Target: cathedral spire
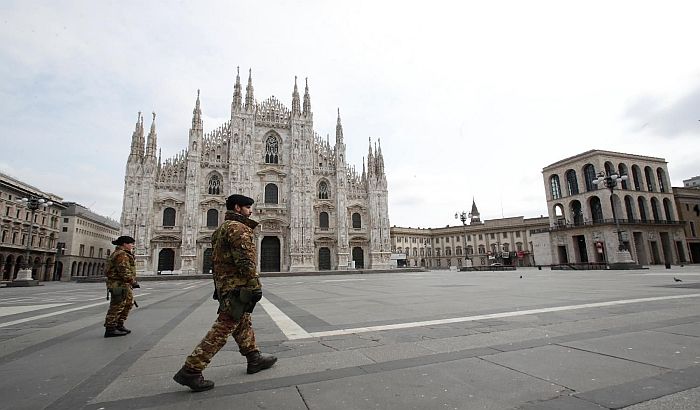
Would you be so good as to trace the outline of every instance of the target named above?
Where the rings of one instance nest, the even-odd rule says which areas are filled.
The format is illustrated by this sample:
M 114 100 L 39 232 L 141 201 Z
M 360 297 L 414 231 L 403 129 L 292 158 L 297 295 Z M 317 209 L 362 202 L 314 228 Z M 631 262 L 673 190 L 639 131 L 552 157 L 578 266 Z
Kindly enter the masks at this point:
M 148 139 L 146 149 L 146 157 L 155 157 L 155 151 L 157 144 L 157 136 L 155 122 L 156 112 L 152 112 L 153 118 L 149 134 L 148 135 Z
M 369 147 L 367 159 L 367 168 L 368 176 L 370 176 L 374 175 L 375 171 L 375 165 L 374 156 L 372 148 L 371 136 L 369 139 Z
M 239 67 L 237 67 L 236 82 L 235 80 L 232 108 L 235 111 L 240 111 L 242 102 L 242 89 L 240 79 Z
M 305 78 L 306 85 L 305 86 L 305 90 L 303 106 L 303 112 L 304 116 L 308 116 L 311 115 L 311 106 L 309 90 L 308 82 L 308 78 Z
M 193 129 L 201 129 L 203 128 L 203 124 L 201 116 L 200 99 L 200 91 L 198 88 L 197 93 L 197 97 L 195 107 L 193 111 L 192 128 Z
M 297 76 L 295 76 L 294 83 L 294 88 L 292 97 L 292 115 L 299 115 L 300 113 L 300 101 L 297 84 Z
M 470 224 L 478 224 L 482 223 L 480 219 L 480 215 L 476 205 L 475 202 L 474 197 L 470 213 Z
M 363 182 L 365 182 L 366 178 L 365 163 L 365 159 L 363 156 L 362 169 L 362 175 L 361 177 Z
M 248 83 L 246 88 L 245 107 L 246 110 L 253 110 L 254 106 L 253 86 L 252 83 L 252 69 L 249 69 L 249 74 Z
M 377 168 L 379 176 L 384 174 L 384 162 L 382 153 L 381 148 L 381 141 L 382 140 L 378 139 L 378 144 L 377 157 L 376 162 L 377 160 Z
M 135 129 L 132 135 L 131 149 L 130 156 L 142 157 L 143 153 L 143 131 L 142 114 L 139 110 L 137 120 L 135 125 Z
M 343 130 L 341 122 L 340 113 L 338 107 L 338 112 L 336 130 L 336 145 L 341 144 L 343 144 Z

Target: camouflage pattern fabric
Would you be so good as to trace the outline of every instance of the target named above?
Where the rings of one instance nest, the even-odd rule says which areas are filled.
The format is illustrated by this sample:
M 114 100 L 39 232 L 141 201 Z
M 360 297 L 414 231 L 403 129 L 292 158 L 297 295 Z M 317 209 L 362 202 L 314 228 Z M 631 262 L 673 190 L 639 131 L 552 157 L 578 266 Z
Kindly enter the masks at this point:
M 245 313 L 239 321 L 234 320 L 227 314 L 223 312 L 219 314 L 217 319 L 210 330 L 207 334 L 186 359 L 185 366 L 193 370 L 200 372 L 206 368 L 215 354 L 226 344 L 229 335 L 232 335 L 239 347 L 239 351 L 243 356 L 258 350 L 256 344 L 254 331 L 252 325 L 250 314 Z
M 117 246 L 115 250 L 110 256 L 107 261 L 105 274 L 107 282 L 107 288 L 111 289 L 118 286 L 123 286 L 123 284 L 135 282 L 136 275 L 134 255 L 127 249 L 121 246 Z
M 216 288 L 220 296 L 238 287 L 244 286 L 257 289 L 261 287 L 257 271 L 257 257 L 254 230 L 258 223 L 244 216 L 227 210 L 224 223 L 212 234 L 213 254 L 213 275 Z
M 131 286 L 136 280 L 135 260 L 133 254 L 128 250 L 122 246 L 117 246 L 115 250 L 108 258 L 105 272 L 107 288 L 112 293 L 116 292 L 119 293 L 120 289 L 124 289 L 123 297 L 111 295 L 110 304 L 105 320 L 105 327 L 113 327 L 121 325 L 125 322 L 132 307 L 133 303 L 133 294 Z
M 104 326 L 108 328 L 113 328 L 124 324 L 133 305 L 134 300 L 133 297 L 133 292 L 130 286 L 124 286 L 124 294 L 122 299 L 112 296 L 110 300 L 110 305 L 105 320 Z

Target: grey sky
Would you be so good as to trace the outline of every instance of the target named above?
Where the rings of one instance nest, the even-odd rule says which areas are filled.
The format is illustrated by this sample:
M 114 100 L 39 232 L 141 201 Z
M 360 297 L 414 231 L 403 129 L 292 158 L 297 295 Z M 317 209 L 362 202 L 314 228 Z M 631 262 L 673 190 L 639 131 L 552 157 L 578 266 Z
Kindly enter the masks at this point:
M 4 131 L 0 137 L 0 170 L 117 219 L 120 215 L 124 170 L 137 111 L 144 111 L 149 127 L 151 110 L 157 113 L 158 142 L 165 160 L 185 148 L 197 89 L 201 89 L 205 131 L 218 127 L 229 115 L 237 65 L 245 82 L 250 67 L 258 102 L 274 95 L 289 107 L 295 74 L 301 87 L 308 76 L 316 131 L 333 139 L 337 107 L 341 113 L 350 163 L 360 168 L 368 149 L 368 138 L 381 139 L 389 183 L 389 206 L 391 225 L 431 227 L 455 224 L 454 211 L 469 210 L 474 196 L 483 218 L 547 214 L 541 168 L 561 159 L 593 148 L 665 157 L 673 185 L 700 173 L 700 115 L 697 102 L 700 85 L 698 2 L 590 1 L 585 3 L 556 1 L 430 1 L 347 1 L 185 2 L 5 1 L 0 4 L 0 118 Z

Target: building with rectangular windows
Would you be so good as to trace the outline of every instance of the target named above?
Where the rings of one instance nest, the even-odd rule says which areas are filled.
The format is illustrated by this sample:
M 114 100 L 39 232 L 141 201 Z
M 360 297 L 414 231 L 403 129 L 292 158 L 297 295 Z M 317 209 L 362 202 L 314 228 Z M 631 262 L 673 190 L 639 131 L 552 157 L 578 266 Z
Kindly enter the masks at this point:
M 469 259 L 474 267 L 498 264 L 517 266 L 533 266 L 537 264 L 533 251 L 533 234 L 547 229 L 549 219 L 545 217 L 533 218 L 525 218 L 521 216 L 481 221 L 479 211 L 473 201 L 468 225 L 431 228 L 391 227 L 391 240 L 392 252 L 405 255 L 408 267 L 422 267 L 430 269 L 440 269 L 461 268 L 465 265 L 465 259 Z
M 700 263 L 700 191 L 700 186 L 691 188 L 681 187 L 674 187 L 673 191 L 676 207 L 680 219 L 685 222 L 684 228 L 690 262 L 695 263 Z
M 683 183 L 685 188 L 689 188 L 700 189 L 700 176 L 696 176 L 683 181 Z
M 19 271 L 29 261 L 33 279 L 46 281 L 54 279 L 54 267 L 56 259 L 56 248 L 60 225 L 59 221 L 61 212 L 64 208 L 61 197 L 51 193 L 46 192 L 6 174 L 0 172 L 0 277 L 2 281 L 11 281 L 15 279 Z M 34 212 L 32 221 L 31 212 L 22 198 L 35 198 L 53 203 L 49 206 L 42 205 Z M 29 258 L 27 259 L 27 246 L 29 242 Z
M 59 235 L 58 256 L 56 270 L 58 279 L 66 281 L 76 277 L 93 276 L 103 276 L 106 260 L 114 248 L 111 242 L 119 236 L 120 226 L 118 222 L 97 214 L 83 206 L 74 202 L 64 202 L 65 208 L 61 215 L 61 231 Z

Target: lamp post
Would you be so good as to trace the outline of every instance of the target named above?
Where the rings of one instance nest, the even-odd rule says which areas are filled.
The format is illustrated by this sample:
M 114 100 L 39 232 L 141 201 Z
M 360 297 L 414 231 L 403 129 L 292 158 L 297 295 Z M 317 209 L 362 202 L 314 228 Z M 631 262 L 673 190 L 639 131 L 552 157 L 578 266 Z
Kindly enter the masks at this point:
M 612 269 L 635 269 L 637 266 L 631 256 L 631 254 L 624 244 L 618 218 L 615 210 L 615 206 L 613 202 L 613 191 L 615 187 L 628 179 L 628 175 L 621 175 L 614 171 L 610 172 L 602 172 L 598 173 L 597 178 L 591 181 L 599 187 L 604 187 L 609 189 L 610 193 L 610 202 L 613 214 L 613 218 L 616 228 L 618 240 L 618 248 L 614 264 L 607 262 Z
M 596 179 L 591 181 L 599 187 L 602 186 L 609 189 L 610 193 L 610 201 L 613 213 L 613 218 L 616 225 L 616 229 L 618 238 L 618 251 L 626 251 L 625 245 L 624 245 L 618 219 L 615 211 L 615 207 L 612 199 L 613 195 L 613 189 L 623 181 L 628 179 L 628 175 L 620 175 L 613 171 L 612 173 L 599 172 Z
M 455 218 L 461 221 L 464 227 L 464 235 L 463 250 L 465 257 L 464 256 L 465 262 L 465 267 L 472 267 L 471 261 L 468 256 L 467 249 L 467 220 L 471 219 L 472 215 L 471 213 L 467 213 L 464 211 L 455 213 Z
M 18 202 L 23 203 L 30 210 L 29 233 L 25 250 L 25 259 L 23 268 L 18 273 L 16 280 L 33 280 L 30 259 L 30 250 L 32 241 L 34 218 L 35 213 L 40 207 L 53 205 L 53 202 L 31 195 L 29 198 L 25 197 L 18 200 Z

